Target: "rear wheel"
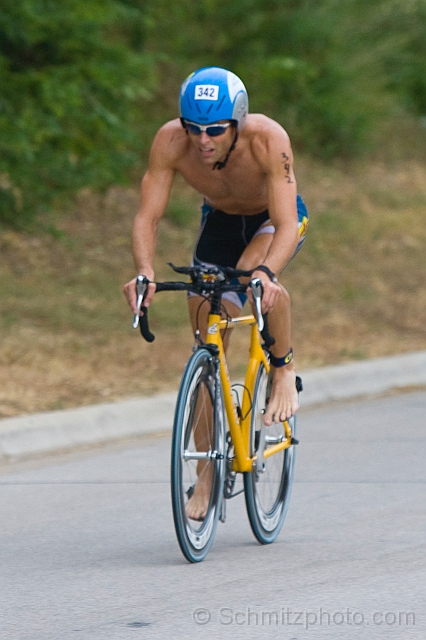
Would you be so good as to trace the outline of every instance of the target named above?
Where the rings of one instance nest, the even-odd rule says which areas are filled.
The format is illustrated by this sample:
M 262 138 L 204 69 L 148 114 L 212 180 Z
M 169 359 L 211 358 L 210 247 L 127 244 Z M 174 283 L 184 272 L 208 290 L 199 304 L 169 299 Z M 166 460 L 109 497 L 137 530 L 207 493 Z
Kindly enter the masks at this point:
M 212 545 L 221 508 L 223 489 L 225 462 L 225 426 L 221 387 L 216 372 L 217 368 L 213 357 L 207 349 L 202 348 L 195 352 L 189 361 L 182 379 L 176 407 L 172 445 L 171 474 L 172 505 L 175 528 L 180 548 L 189 562 L 198 562 L 204 559 Z M 197 521 L 188 517 L 186 512 L 187 504 L 193 493 L 198 480 L 208 487 L 209 495 L 207 511 L 202 521 Z
M 253 471 L 244 474 L 244 483 L 246 507 L 250 524 L 253 532 L 258 541 L 263 544 L 272 543 L 277 537 L 283 525 L 288 508 L 291 492 L 295 458 L 295 448 L 293 443 L 289 448 L 283 450 L 263 460 L 261 467 L 257 466 Z M 258 455 L 264 437 L 264 450 L 286 439 L 284 423 L 275 423 L 268 427 L 263 424 L 263 414 L 269 395 L 268 375 L 262 362 L 257 373 L 253 401 L 250 438 L 251 448 L 251 456 Z M 289 421 L 293 437 L 295 436 L 296 422 L 293 416 Z

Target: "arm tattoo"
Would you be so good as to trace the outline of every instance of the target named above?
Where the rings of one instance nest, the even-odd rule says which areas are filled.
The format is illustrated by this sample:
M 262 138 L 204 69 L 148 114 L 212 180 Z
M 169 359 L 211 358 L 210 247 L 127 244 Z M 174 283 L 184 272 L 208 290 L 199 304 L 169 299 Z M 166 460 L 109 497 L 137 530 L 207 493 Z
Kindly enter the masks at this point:
M 291 168 L 290 159 L 286 153 L 281 153 L 281 155 L 283 159 L 284 169 L 286 173 L 287 183 L 292 183 L 294 182 L 291 176 Z

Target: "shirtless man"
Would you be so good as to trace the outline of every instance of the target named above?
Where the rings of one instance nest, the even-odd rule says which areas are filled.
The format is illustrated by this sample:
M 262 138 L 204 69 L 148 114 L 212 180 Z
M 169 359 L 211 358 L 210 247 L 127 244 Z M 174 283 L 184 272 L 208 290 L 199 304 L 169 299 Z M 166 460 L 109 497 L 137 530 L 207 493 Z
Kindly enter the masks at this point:
M 274 277 L 281 272 L 302 244 L 308 219 L 306 209 L 297 191 L 293 168 L 293 156 L 288 135 L 278 123 L 261 114 L 248 114 L 248 96 L 242 81 L 233 73 L 217 67 L 199 69 L 187 78 L 180 90 L 180 119 L 172 120 L 160 128 L 152 144 L 148 169 L 142 181 L 142 200 L 133 227 L 133 253 L 137 273 L 154 280 L 153 266 L 158 226 L 167 205 L 175 173 L 179 172 L 187 182 L 204 197 L 202 228 L 194 255 L 194 263 L 234 267 L 247 270 L 254 269 L 252 277 L 260 278 L 263 286 L 262 313 L 269 313 L 269 328 L 276 341 L 271 350 L 273 381 L 271 397 L 263 419 L 267 426 L 290 417 L 297 411 L 298 405 L 291 337 L 290 298 L 283 286 Z M 199 477 L 194 493 L 187 506 L 187 515 L 196 520 L 205 516 L 211 487 L 205 487 Z M 200 306 L 201 298 L 192 295 L 189 299 L 189 311 L 193 329 L 205 327 L 207 323 L 206 305 Z M 240 315 L 243 302 L 236 293 L 225 294 L 223 301 L 230 315 Z M 124 286 L 123 291 L 134 313 L 136 309 L 135 278 Z M 145 304 L 148 308 L 154 296 L 155 285 L 150 283 Z

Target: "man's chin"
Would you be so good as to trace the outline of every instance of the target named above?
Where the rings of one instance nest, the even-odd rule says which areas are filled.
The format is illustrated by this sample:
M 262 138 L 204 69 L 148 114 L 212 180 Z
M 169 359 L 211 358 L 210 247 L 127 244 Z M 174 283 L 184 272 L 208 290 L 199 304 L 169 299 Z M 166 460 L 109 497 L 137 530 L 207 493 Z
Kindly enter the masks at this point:
M 216 162 L 216 154 L 206 155 L 201 155 L 201 153 L 199 157 L 202 164 L 209 166 L 210 165 L 214 165 Z

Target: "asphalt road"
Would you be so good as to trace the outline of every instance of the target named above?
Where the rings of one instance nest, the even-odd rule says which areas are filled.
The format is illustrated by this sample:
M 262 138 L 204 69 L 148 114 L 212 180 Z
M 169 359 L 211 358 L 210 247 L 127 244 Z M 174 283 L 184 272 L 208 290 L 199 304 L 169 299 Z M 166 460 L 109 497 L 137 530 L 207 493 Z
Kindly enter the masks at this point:
M 299 414 L 296 477 L 288 516 L 280 537 L 273 545 L 262 547 L 255 542 L 248 525 L 242 495 L 229 503 L 227 523 L 219 526 L 215 543 L 205 562 L 191 566 L 182 558 L 174 536 L 169 495 L 169 437 L 159 435 L 111 447 L 0 467 L 0 638 L 10 640 L 108 640 L 210 638 L 278 638 L 284 640 L 375 638 L 424 640 L 426 636 L 426 493 L 426 392 L 419 392 L 300 410 Z

